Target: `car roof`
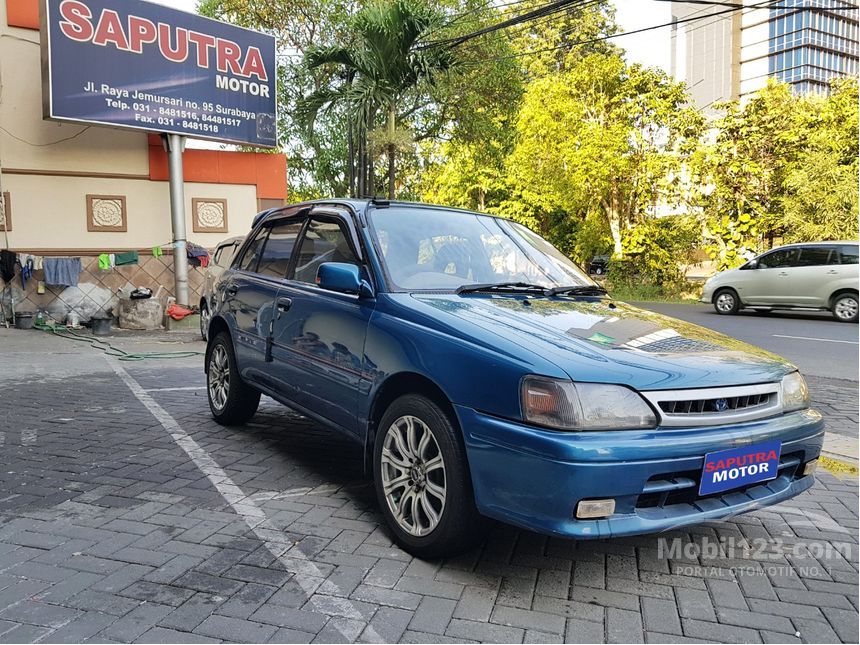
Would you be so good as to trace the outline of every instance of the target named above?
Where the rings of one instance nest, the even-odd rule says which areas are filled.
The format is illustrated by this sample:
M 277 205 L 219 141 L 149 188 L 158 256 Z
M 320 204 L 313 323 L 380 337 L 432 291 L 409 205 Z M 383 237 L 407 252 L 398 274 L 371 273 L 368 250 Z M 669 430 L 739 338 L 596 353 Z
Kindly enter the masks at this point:
M 801 242 L 788 244 L 777 247 L 770 250 L 808 246 L 821 246 L 844 245 L 859 245 L 857 240 L 852 241 L 827 241 L 805 242 Z
M 377 197 L 375 198 L 338 198 L 311 200 L 289 204 L 264 211 L 256 216 L 254 220 L 255 225 L 264 220 L 277 215 L 286 209 L 292 209 L 297 207 L 310 206 L 337 205 L 347 206 L 357 213 L 365 213 L 375 208 L 380 209 L 391 207 L 431 209 L 441 210 L 471 215 L 481 215 L 491 217 L 499 217 L 490 213 L 484 213 L 453 207 L 426 203 L 397 200 L 390 200 Z

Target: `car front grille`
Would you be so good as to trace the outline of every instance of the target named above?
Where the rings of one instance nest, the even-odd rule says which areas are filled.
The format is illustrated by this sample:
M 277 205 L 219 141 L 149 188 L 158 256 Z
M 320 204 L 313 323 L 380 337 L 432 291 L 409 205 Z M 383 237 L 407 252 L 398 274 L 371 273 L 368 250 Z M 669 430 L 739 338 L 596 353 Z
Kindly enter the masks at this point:
M 781 412 L 780 389 L 779 383 L 766 383 L 753 385 L 685 390 L 646 391 L 641 393 L 660 414 L 662 426 L 710 426 L 749 421 L 773 416 Z
M 720 413 L 735 410 L 745 410 L 759 406 L 768 405 L 777 394 L 773 392 L 765 392 L 729 397 L 722 397 L 706 399 L 695 399 L 660 401 L 659 406 L 663 412 L 674 415 L 685 414 Z

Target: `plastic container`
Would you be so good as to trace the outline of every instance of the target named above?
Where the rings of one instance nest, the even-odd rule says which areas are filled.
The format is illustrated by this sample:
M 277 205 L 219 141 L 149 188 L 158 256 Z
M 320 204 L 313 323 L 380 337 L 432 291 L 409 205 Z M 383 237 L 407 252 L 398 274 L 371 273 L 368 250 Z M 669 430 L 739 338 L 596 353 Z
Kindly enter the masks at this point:
M 105 336 L 110 335 L 112 318 L 105 314 L 97 314 L 91 317 L 91 330 L 94 336 Z
M 15 312 L 15 327 L 18 329 L 28 330 L 33 328 L 35 320 L 35 312 Z

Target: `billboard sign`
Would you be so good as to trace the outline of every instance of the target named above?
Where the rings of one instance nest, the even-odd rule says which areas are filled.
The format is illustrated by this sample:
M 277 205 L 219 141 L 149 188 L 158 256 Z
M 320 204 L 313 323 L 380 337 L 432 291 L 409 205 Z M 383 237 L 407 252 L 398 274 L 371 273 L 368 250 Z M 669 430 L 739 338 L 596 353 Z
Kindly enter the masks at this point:
M 263 147 L 276 147 L 276 40 L 268 35 L 141 0 L 43 0 L 41 19 L 42 39 L 44 118 L 184 135 L 198 138 Z

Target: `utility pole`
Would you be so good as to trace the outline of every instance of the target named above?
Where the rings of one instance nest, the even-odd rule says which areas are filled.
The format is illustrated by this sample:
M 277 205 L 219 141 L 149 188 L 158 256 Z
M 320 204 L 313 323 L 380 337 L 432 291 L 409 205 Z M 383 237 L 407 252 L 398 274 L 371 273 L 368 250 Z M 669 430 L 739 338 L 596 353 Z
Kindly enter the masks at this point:
M 183 153 L 185 146 L 185 137 L 177 134 L 162 134 L 163 145 L 168 154 L 169 172 L 169 185 L 173 238 L 173 248 L 175 287 L 175 295 L 177 304 L 185 306 L 189 304 L 187 243 L 185 209 Z

